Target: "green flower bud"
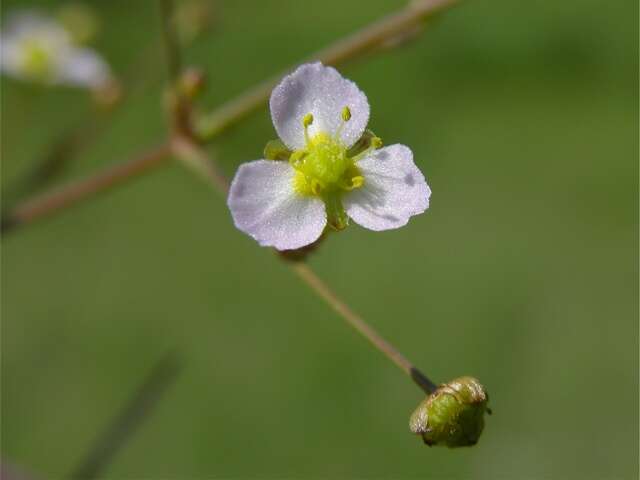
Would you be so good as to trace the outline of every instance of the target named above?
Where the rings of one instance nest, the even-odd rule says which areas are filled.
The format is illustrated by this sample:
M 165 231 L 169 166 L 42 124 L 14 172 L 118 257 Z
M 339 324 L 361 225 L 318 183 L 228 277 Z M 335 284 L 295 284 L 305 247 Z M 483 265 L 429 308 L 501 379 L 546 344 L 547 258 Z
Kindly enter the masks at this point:
M 444 445 L 451 448 L 465 446 L 471 446 L 476 444 L 484 428 L 484 412 L 492 413 L 487 406 L 488 396 L 483 386 L 474 377 L 460 377 L 446 384 L 442 384 L 419 405 L 411 416 L 409 424 L 411 432 L 421 435 L 425 443 L 430 446 L 437 445 Z
M 264 158 L 268 160 L 282 160 L 286 161 L 290 158 L 292 153 L 281 140 L 277 139 L 276 140 L 272 140 L 267 143 L 264 149 Z

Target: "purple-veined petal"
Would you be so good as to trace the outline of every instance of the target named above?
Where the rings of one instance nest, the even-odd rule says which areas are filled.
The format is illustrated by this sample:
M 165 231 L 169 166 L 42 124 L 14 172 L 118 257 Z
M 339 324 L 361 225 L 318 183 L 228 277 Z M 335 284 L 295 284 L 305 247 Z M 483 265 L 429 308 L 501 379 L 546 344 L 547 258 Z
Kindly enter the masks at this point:
M 271 114 L 274 126 L 282 141 L 292 150 L 301 149 L 305 144 L 302 120 L 306 114 L 311 113 L 314 119 L 309 128 L 310 137 L 322 132 L 332 136 L 344 122 L 340 136 L 343 143 L 348 147 L 354 144 L 362 135 L 368 123 L 370 109 L 366 96 L 355 83 L 342 77 L 334 68 L 324 66 L 319 62 L 309 64 L 305 64 L 283 79 L 277 87 L 273 90 L 270 101 Z M 349 107 L 351 114 L 350 120 L 345 123 L 342 118 L 343 107 Z
M 279 250 L 297 249 L 312 243 L 320 237 L 326 225 L 326 216 L 324 203 L 319 198 L 299 195 L 294 189 L 293 182 L 295 171 L 286 161 L 257 160 L 240 166 L 232 182 L 228 198 L 228 204 L 236 227 L 251 236 L 263 246 L 272 246 Z
M 344 208 L 349 217 L 362 226 L 371 230 L 378 231 L 399 228 L 406 224 L 411 216 L 422 213 L 428 208 L 431 191 L 425 180 L 424 176 L 414 163 L 411 150 L 403 145 L 396 144 L 375 151 L 358 162 L 357 166 L 364 178 L 364 185 L 348 193 L 343 199 Z

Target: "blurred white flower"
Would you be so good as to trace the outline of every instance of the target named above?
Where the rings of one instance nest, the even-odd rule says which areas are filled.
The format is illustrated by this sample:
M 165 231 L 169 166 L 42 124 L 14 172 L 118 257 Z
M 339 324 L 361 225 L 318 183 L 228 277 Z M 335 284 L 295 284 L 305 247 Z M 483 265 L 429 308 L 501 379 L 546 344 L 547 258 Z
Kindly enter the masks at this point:
M 398 228 L 405 225 L 411 216 L 424 212 L 428 207 L 431 192 L 423 175 L 414 163 L 411 149 L 398 144 L 382 148 L 380 139 L 365 131 L 369 118 L 370 108 L 366 97 L 353 82 L 343 78 L 335 69 L 318 63 L 303 65 L 282 80 L 272 92 L 270 106 L 273 123 L 282 142 L 277 155 L 269 158 L 288 158 L 288 161 L 258 160 L 241 165 L 231 185 L 228 202 L 236 227 L 251 236 L 264 246 L 272 246 L 279 250 L 297 249 L 317 241 L 327 225 L 339 230 L 347 226 L 349 217 L 363 227 L 377 231 Z
M 98 53 L 90 49 L 75 45 L 69 32 L 59 23 L 35 11 L 26 11 L 10 15 L 0 31 L 0 72 L 21 79 L 49 85 L 66 85 L 96 89 L 101 88 L 112 80 L 110 68 Z

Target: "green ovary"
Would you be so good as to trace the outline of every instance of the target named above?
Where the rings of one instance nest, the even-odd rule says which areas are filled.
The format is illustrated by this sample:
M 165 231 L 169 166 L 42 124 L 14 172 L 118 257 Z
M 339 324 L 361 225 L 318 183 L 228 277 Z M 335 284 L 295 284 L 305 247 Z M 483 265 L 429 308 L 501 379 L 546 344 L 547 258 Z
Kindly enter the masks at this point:
M 348 218 L 342 205 L 342 196 L 344 192 L 361 187 L 364 181 L 355 163 L 356 159 L 348 156 L 346 147 L 338 140 L 321 132 L 312 138 L 308 139 L 307 144 L 303 149 L 294 151 L 290 158 L 290 163 L 297 170 L 294 179 L 294 188 L 300 195 L 316 196 L 322 198 L 325 203 L 329 225 L 338 230 L 345 228 L 348 223 Z

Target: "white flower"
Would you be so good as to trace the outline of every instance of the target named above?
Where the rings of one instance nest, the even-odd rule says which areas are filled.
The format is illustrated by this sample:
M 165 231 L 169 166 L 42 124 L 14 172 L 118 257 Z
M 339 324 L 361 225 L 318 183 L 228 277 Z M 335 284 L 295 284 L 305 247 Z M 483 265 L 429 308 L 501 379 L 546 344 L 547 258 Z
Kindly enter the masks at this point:
M 57 22 L 34 11 L 27 11 L 10 15 L 0 34 L 0 71 L 16 78 L 52 85 L 61 84 L 95 89 L 106 85 L 111 79 L 110 69 L 101 57 L 93 50 L 75 45 L 69 32 Z
M 414 163 L 411 149 L 398 144 L 382 148 L 380 139 L 365 131 L 370 111 L 367 98 L 352 81 L 345 79 L 333 68 L 314 63 L 303 65 L 282 80 L 272 92 L 270 106 L 274 126 L 284 145 L 280 149 L 290 161 L 258 160 L 241 165 L 231 185 L 228 202 L 236 227 L 251 236 L 264 246 L 272 246 L 279 250 L 297 249 L 317 241 L 327 225 L 339 230 L 346 227 L 349 218 L 366 228 L 377 231 L 399 228 L 407 223 L 410 217 L 426 211 L 429 204 L 430 190 L 423 175 Z

